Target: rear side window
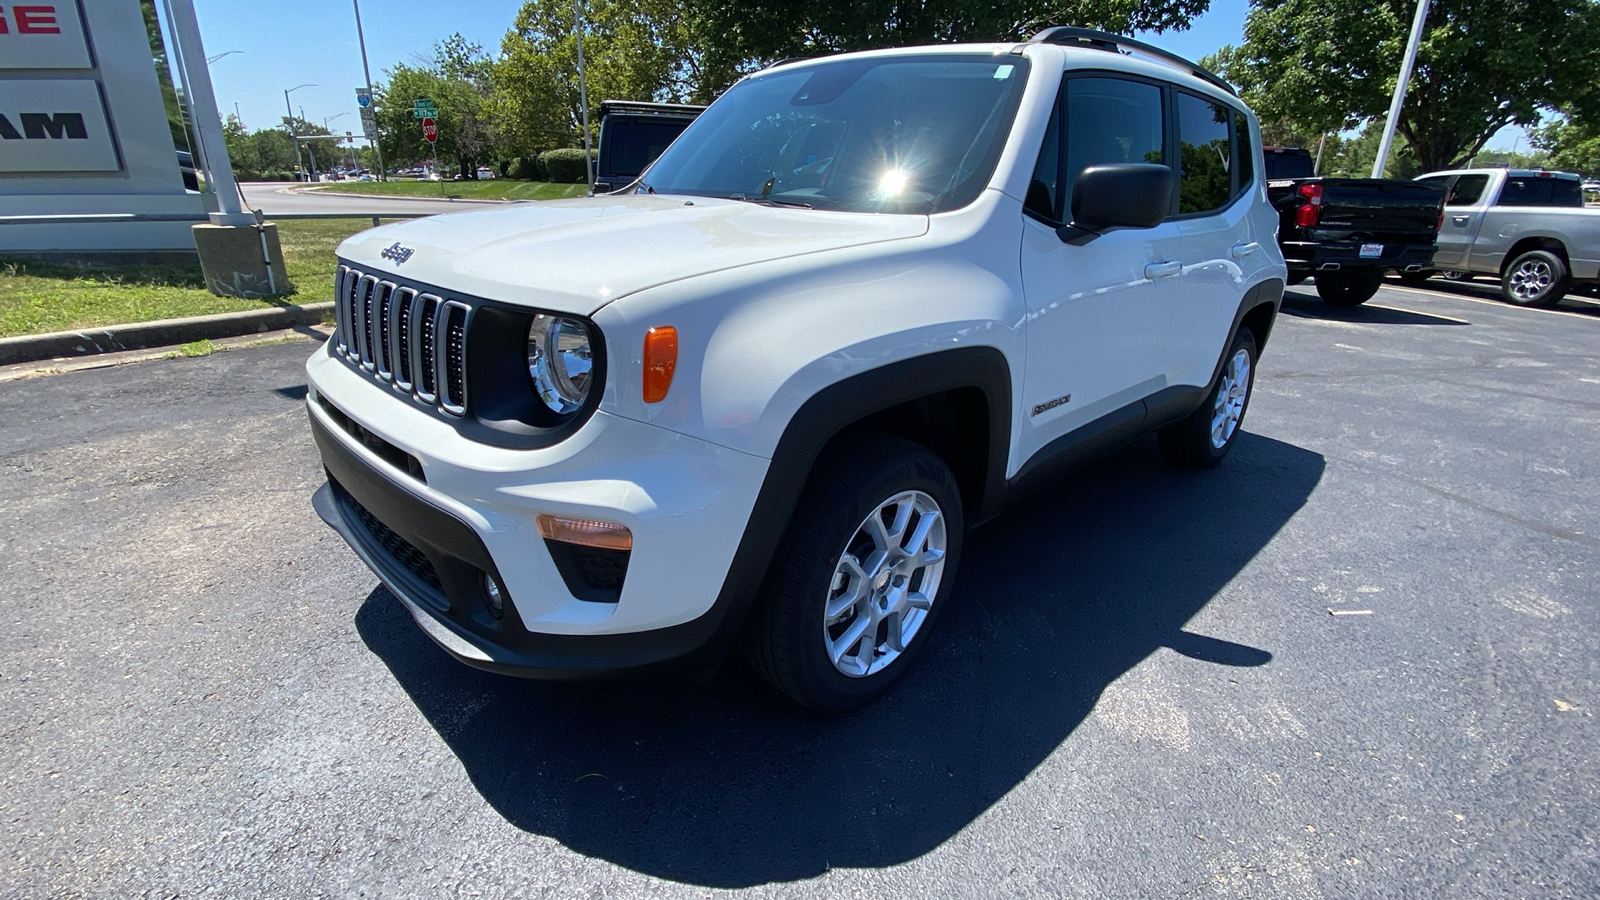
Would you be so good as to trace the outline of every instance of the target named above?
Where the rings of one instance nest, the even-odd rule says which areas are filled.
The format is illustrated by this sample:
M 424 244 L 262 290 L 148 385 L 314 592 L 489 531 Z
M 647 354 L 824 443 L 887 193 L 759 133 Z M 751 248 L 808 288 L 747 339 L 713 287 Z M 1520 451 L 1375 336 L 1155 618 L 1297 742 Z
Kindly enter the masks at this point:
M 1181 173 L 1179 215 L 1209 212 L 1221 209 L 1233 197 L 1232 149 L 1230 139 L 1230 111 L 1225 107 L 1186 93 L 1179 93 L 1177 99 Z
M 1237 173 L 1237 182 L 1239 191 L 1247 190 L 1254 180 L 1253 165 L 1254 151 L 1248 119 L 1243 113 L 1234 111 L 1235 154 Z
M 1576 180 L 1550 177 L 1509 177 L 1495 205 L 1510 206 L 1578 207 L 1583 205 L 1580 183 Z

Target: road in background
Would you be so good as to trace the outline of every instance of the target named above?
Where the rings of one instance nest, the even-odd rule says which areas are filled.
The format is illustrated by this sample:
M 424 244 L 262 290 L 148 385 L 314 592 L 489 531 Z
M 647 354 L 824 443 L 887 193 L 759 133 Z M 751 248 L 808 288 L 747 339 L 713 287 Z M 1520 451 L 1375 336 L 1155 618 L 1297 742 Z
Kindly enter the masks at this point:
M 1600 319 L 1591 308 L 1548 312 L 1387 287 L 1366 307 L 1340 311 L 1295 288 L 1267 344 L 1244 434 L 1221 468 L 1197 473 L 1165 467 L 1147 438 L 1037 494 L 969 537 L 956 590 L 919 667 L 875 707 L 832 719 L 796 710 L 734 661 L 704 685 L 673 677 L 585 686 L 533 683 L 473 671 L 440 651 L 309 507 L 321 474 L 304 417 L 303 342 L 0 384 L 0 749 L 0 883 L 13 895 L 704 897 L 708 887 L 753 887 L 760 896 L 945 897 L 1506 897 L 1600 895 L 1600 591 L 1600 477 L 1593 462 L 1600 425 Z
M 489 208 L 504 201 L 402 198 L 334 193 L 316 190 L 297 189 L 294 183 L 253 182 L 242 185 L 248 208 L 263 210 L 268 216 L 305 213 L 348 213 L 354 217 L 376 215 L 426 215 Z

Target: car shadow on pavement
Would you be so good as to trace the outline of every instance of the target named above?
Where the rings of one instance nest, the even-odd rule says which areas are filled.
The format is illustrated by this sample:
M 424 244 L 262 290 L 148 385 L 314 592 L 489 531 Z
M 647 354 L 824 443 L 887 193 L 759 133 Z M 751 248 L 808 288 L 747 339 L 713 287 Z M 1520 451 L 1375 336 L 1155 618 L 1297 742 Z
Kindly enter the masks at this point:
M 1377 325 L 1439 325 L 1464 326 L 1472 324 L 1460 319 L 1440 316 L 1368 303 L 1353 307 L 1339 307 L 1324 302 L 1315 294 L 1288 290 L 1284 295 L 1280 311 L 1284 314 L 1298 318 L 1330 320 Z
M 1086 720 L 1105 687 L 1160 648 L 1226 667 L 1269 663 L 1270 652 L 1186 631 L 1183 627 L 1266 546 L 1304 504 L 1325 470 L 1320 454 L 1245 432 L 1222 467 L 1197 473 L 1166 467 L 1148 438 L 1053 486 L 969 535 L 955 594 L 916 670 L 876 704 L 852 714 L 826 718 L 797 708 L 771 691 L 740 663 L 731 661 L 704 685 L 673 677 L 582 685 L 544 684 L 483 673 L 455 662 L 421 633 L 398 602 L 380 586 L 355 615 L 358 631 L 459 759 L 476 788 L 501 816 L 520 829 L 553 838 L 580 853 L 658 877 L 710 887 L 737 887 L 814 877 L 833 867 L 882 867 L 909 861 L 943 844 L 1021 782 Z

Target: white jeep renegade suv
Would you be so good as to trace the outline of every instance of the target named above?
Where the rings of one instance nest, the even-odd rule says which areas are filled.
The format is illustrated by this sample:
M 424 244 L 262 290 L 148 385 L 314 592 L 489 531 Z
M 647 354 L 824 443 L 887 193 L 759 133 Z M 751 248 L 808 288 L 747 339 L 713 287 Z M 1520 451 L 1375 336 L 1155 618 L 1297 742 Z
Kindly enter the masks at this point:
M 1039 481 L 1152 430 L 1174 462 L 1215 465 L 1235 441 L 1286 278 L 1263 185 L 1257 121 L 1218 77 L 1161 50 L 1104 33 L 1057 27 L 1024 44 L 910 48 L 780 64 L 744 78 L 711 106 L 637 181 L 616 194 L 428 218 L 369 230 L 340 245 L 337 333 L 308 363 L 310 421 L 329 479 L 313 502 L 436 642 L 466 663 L 499 672 L 557 679 L 715 660 L 737 639 L 763 676 L 798 702 L 824 710 L 861 705 L 908 671 L 953 591 L 964 534 Z

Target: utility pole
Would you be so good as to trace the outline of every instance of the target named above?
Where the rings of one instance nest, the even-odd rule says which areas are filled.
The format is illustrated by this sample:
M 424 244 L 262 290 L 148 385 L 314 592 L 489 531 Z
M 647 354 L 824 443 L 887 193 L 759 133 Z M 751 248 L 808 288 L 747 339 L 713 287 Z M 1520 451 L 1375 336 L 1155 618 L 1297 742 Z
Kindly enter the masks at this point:
M 302 84 L 284 91 L 286 107 L 286 122 L 295 150 L 297 167 L 302 163 L 298 134 L 294 124 L 295 119 L 289 96 L 290 92 L 306 87 L 315 87 L 315 84 Z
M 594 191 L 594 172 L 591 145 L 583 54 L 583 28 L 580 7 L 580 0 L 573 0 L 577 48 L 577 64 L 580 87 L 580 99 L 587 180 L 590 192 Z
M 1382 178 L 1398 122 L 1420 42 L 1421 34 L 1426 22 L 1429 0 L 1419 0 L 1402 65 L 1378 152 L 1371 174 L 1371 178 Z
M 319 181 L 314 154 L 314 143 L 308 137 L 308 141 L 306 149 L 311 175 L 310 181 L 315 182 Z M 300 109 L 300 121 L 309 123 L 304 114 L 303 105 Z
M 372 85 L 359 9 L 359 0 L 352 0 L 354 8 L 358 37 L 361 53 L 368 97 L 372 97 Z M 375 151 L 378 165 L 378 181 L 386 180 L 385 169 L 379 140 L 369 141 Z M 375 109 L 374 111 L 374 126 L 376 131 Z

